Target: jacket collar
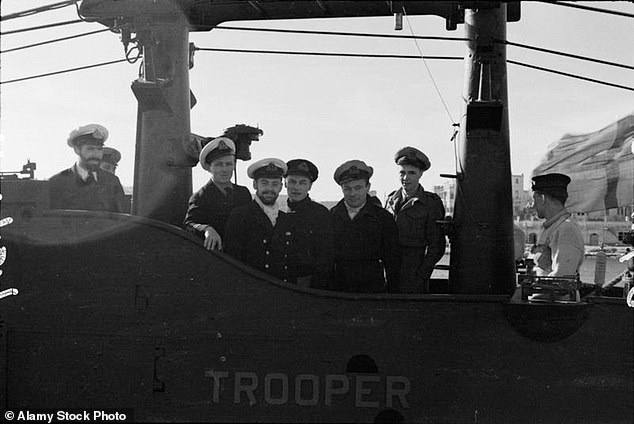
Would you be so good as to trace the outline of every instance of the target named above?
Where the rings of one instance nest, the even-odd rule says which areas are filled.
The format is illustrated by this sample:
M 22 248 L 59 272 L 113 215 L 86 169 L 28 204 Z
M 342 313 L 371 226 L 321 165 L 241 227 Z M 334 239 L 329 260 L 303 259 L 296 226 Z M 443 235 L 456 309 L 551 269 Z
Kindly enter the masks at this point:
M 85 182 L 88 177 L 90 172 L 86 170 L 79 165 L 80 164 L 76 162 L 72 168 L 71 167 L 71 172 L 78 176 L 81 180 Z M 92 174 L 96 182 L 97 181 L 98 181 L 97 171 L 93 171 Z
M 359 211 L 355 217 L 365 214 L 372 215 L 376 215 L 376 210 L 371 206 L 375 206 L 369 195 L 367 195 L 365 204 Z M 347 206 L 344 199 L 342 199 L 333 207 L 333 211 L 338 215 L 347 217 L 349 219 L 348 211 Z
M 402 187 L 395 191 L 390 198 L 389 203 L 393 210 L 397 204 L 403 201 L 406 202 L 402 205 L 401 209 L 411 206 L 417 202 L 422 198 L 424 192 L 424 188 L 419 184 L 416 192 L 410 197 L 406 197 L 405 191 Z
M 296 212 L 304 210 L 310 205 L 312 201 L 308 195 L 306 198 L 298 202 L 291 202 L 290 199 L 287 199 L 287 204 L 289 213 L 290 212 Z
M 571 214 L 568 210 L 564 208 L 559 212 L 555 215 L 548 219 L 543 223 L 543 228 L 548 228 L 552 226 L 556 223 L 568 219 L 571 215 Z

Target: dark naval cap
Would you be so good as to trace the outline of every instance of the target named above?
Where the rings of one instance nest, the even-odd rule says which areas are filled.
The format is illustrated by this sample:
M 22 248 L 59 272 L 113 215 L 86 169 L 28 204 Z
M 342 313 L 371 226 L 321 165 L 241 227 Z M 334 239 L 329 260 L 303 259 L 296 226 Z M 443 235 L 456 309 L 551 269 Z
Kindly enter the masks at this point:
M 235 144 L 230 138 L 224 137 L 218 137 L 213 139 L 212 139 L 205 144 L 201 150 L 199 156 L 199 160 L 201 165 L 205 170 L 209 171 L 211 162 L 221 157 L 235 154 Z
M 282 178 L 286 174 L 287 166 L 284 161 L 276 158 L 267 158 L 258 161 L 249 166 L 247 170 L 248 177 L 255 180 L 259 178 Z
M 339 166 L 335 171 L 334 176 L 334 180 L 339 184 L 354 180 L 363 179 L 369 180 L 373 174 L 373 168 L 367 165 L 362 160 L 350 160 Z
M 90 124 L 81 126 L 71 132 L 67 140 L 67 144 L 71 147 L 75 147 L 85 143 L 96 144 L 102 146 L 107 139 L 109 134 L 106 128 L 98 124 Z
M 566 195 L 567 191 L 567 187 L 571 180 L 568 176 L 558 173 L 551 173 L 532 177 L 532 185 L 531 189 L 541 193 L 555 195 Z
M 318 175 L 318 168 L 311 162 L 307 160 L 303 159 L 295 159 L 287 162 L 287 171 L 285 176 L 294 175 L 303 176 L 309 178 L 311 182 L 317 181 Z
M 104 146 L 103 151 L 102 161 L 110 163 L 114 165 L 117 165 L 121 158 L 121 153 L 117 150 L 111 147 L 105 147 Z
M 404 147 L 397 151 L 394 158 L 396 164 L 401 165 L 409 165 L 414 166 L 422 170 L 423 172 L 428 170 L 431 165 L 430 161 L 426 155 L 419 150 L 413 147 L 408 146 Z

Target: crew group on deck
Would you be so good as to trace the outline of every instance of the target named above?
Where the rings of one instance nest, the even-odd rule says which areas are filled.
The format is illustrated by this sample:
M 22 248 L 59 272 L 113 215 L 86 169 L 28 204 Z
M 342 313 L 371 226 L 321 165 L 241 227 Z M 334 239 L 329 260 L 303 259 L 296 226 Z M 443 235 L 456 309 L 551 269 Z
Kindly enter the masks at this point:
M 429 158 L 417 148 L 406 147 L 396 152 L 395 161 L 400 168 L 401 188 L 390 194 L 385 209 L 377 198 L 369 194 L 373 168 L 360 160 L 350 160 L 340 165 L 334 172 L 334 180 L 341 188 L 344 198 L 330 210 L 310 198 L 309 193 L 319 174 L 317 167 L 309 160 L 299 158 L 285 162 L 277 158 L 262 159 L 249 166 L 246 173 L 252 179 L 255 192 L 252 198 L 247 188 L 230 182 L 235 164 L 235 144 L 230 138 L 219 137 L 212 140 L 201 149 L 199 159 L 202 167 L 211 173 L 210 181 L 191 196 L 185 222 L 185 228 L 203 239 L 206 249 L 220 249 L 229 255 L 255 268 L 289 283 L 300 286 L 349 292 L 376 293 L 424 293 L 429 291 L 429 281 L 434 266 L 445 252 L 445 236 L 439 223 L 444 217 L 444 208 L 441 199 L 435 194 L 424 191 L 419 182 L 422 175 L 430 166 Z M 279 206 L 278 197 L 285 185 L 288 196 L 286 205 Z
M 252 180 L 254 195 L 247 188 L 231 182 L 236 162 L 236 146 L 229 137 L 219 137 L 206 140 L 199 153 L 200 165 L 211 174 L 211 179 L 190 198 L 184 228 L 201 238 L 206 249 L 219 250 L 265 273 L 297 286 L 348 292 L 371 293 L 430 293 L 429 283 L 434 267 L 445 252 L 445 236 L 442 225 L 445 209 L 439 196 L 423 189 L 419 179 L 432 166 L 427 156 L 415 147 L 402 147 L 394 156 L 400 179 L 400 188 L 389 194 L 385 206 L 369 192 L 373 168 L 360 160 L 347 160 L 335 170 L 333 177 L 342 190 L 343 198 L 330 210 L 310 198 L 309 193 L 319 174 L 317 167 L 307 159 L 298 158 L 285 162 L 277 158 L 260 159 L 248 167 L 247 174 Z M 84 209 L 123 212 L 124 196 L 120 181 L 114 173 L 121 156 L 118 151 L 104 146 L 109 131 L 98 124 L 89 124 L 72 131 L 67 142 L 79 158 L 74 165 L 50 178 L 50 204 L 52 209 Z M 561 173 L 533 177 L 534 204 L 539 217 L 546 219 L 536 256 L 537 274 L 555 276 L 577 274 L 583 258 L 583 239 L 565 207 L 569 178 Z M 288 197 L 286 205 L 279 205 L 278 197 L 285 185 Z

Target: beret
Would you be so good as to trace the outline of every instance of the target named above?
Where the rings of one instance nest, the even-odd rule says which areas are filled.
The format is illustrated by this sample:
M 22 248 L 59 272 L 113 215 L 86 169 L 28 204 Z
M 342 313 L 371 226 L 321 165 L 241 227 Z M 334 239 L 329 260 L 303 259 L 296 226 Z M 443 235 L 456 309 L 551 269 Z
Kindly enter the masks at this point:
M 373 168 L 367 165 L 361 160 L 351 160 L 344 163 L 338 167 L 335 171 L 334 176 L 334 180 L 339 184 L 349 181 L 359 179 L 370 179 L 373 174 Z
M 287 172 L 287 167 L 284 161 L 276 158 L 265 158 L 267 159 L 262 159 L 250 165 L 247 169 L 247 175 L 254 180 L 260 178 L 281 178 Z
M 307 160 L 303 159 L 295 159 L 287 162 L 287 171 L 285 176 L 292 175 L 297 175 L 304 176 L 308 178 L 313 182 L 318 178 L 318 168 L 311 162 Z
M 408 146 L 400 149 L 396 153 L 394 158 L 395 162 L 399 165 L 409 165 L 414 166 L 422 170 L 423 172 L 429 169 L 431 165 L 430 161 L 424 153 L 417 149 L 413 147 Z
M 205 170 L 209 171 L 210 165 L 212 161 L 220 157 L 228 155 L 235 155 L 235 144 L 230 138 L 224 137 L 218 137 L 210 140 L 206 140 L 206 144 L 202 148 L 199 155 L 199 160 L 201 165 Z M 201 142 L 205 144 L 205 141 Z
M 102 161 L 108 162 L 116 165 L 120 160 L 121 158 L 121 153 L 117 150 L 111 147 L 105 147 L 104 146 L 103 151 Z
M 98 124 L 87 124 L 73 130 L 70 134 L 67 140 L 67 144 L 71 147 L 74 147 L 81 142 L 96 142 L 102 145 L 107 139 L 109 134 L 106 128 Z

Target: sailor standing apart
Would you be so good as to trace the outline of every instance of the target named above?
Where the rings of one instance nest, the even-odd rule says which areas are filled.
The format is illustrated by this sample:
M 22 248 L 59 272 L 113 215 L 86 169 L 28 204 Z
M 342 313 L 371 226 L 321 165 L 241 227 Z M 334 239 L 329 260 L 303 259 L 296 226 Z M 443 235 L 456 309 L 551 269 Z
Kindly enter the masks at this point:
M 70 168 L 60 172 L 49 179 L 50 195 L 50 208 L 58 209 L 101 210 L 115 212 L 123 212 L 125 203 L 124 192 L 118 177 L 100 168 L 100 164 L 103 154 L 103 146 L 108 137 L 108 130 L 103 126 L 96 124 L 87 124 L 72 131 L 67 140 L 67 144 L 72 147 L 78 158 L 76 163 Z
M 370 180 L 374 169 L 359 160 L 351 160 L 338 167 L 334 174 L 334 179 L 341 187 L 344 198 L 332 208 L 334 236 L 335 258 L 333 276 L 334 289 L 339 291 L 373 293 L 386 292 L 398 292 L 400 261 L 397 228 L 392 216 L 369 196 Z
M 398 235 L 402 261 L 400 272 L 400 292 L 407 293 L 429 293 L 429 281 L 435 265 L 444 255 L 446 242 L 441 226 L 438 222 L 444 218 L 445 211 L 442 201 L 437 194 L 425 191 L 419 182 L 424 172 L 429 169 L 431 165 L 427 156 L 418 149 L 411 147 L 404 147 L 397 152 L 394 159 L 399 168 L 399 173 L 401 188 L 389 194 L 385 207 L 394 216 L 398 229 Z
M 285 177 L 285 185 L 287 190 L 288 222 L 293 235 L 293 246 L 289 263 L 291 282 L 296 282 L 299 286 L 325 289 L 329 287 L 329 279 L 334 257 L 333 249 L 332 218 L 327 208 L 311 199 L 309 195 L 312 184 L 318 179 L 318 168 L 310 161 L 303 159 L 295 159 L 287 162 L 287 171 Z
M 224 249 L 227 254 L 257 269 L 288 282 L 290 274 L 288 264 L 289 255 L 293 248 L 292 242 L 293 236 L 291 229 L 287 225 L 286 214 L 280 210 L 277 200 L 282 188 L 282 178 L 287 170 L 287 166 L 281 159 L 269 158 L 255 162 L 247 168 L 247 175 L 253 179 L 253 186 L 256 191 L 252 201 L 231 211 L 227 220 L 225 228 Z
M 566 276 L 573 277 L 578 276 L 579 269 L 584 259 L 584 243 L 583 236 L 579 228 L 571 219 L 571 214 L 564 206 L 568 196 L 567 187 L 571 180 L 568 176 L 557 173 L 552 173 L 538 176 L 532 177 L 533 204 L 539 218 L 545 219 L 543 230 L 538 238 L 537 244 L 534 249 L 535 275 L 540 276 Z
M 223 249 L 223 236 L 225 224 L 231 210 L 239 206 L 249 203 L 251 199 L 251 195 L 246 187 L 233 184 L 231 180 L 235 167 L 235 144 L 231 139 L 224 137 L 218 137 L 205 144 L 199 155 L 199 160 L 202 167 L 211 174 L 211 179 L 190 198 L 188 208 L 184 222 L 186 229 L 204 239 L 204 247 L 209 250 Z

